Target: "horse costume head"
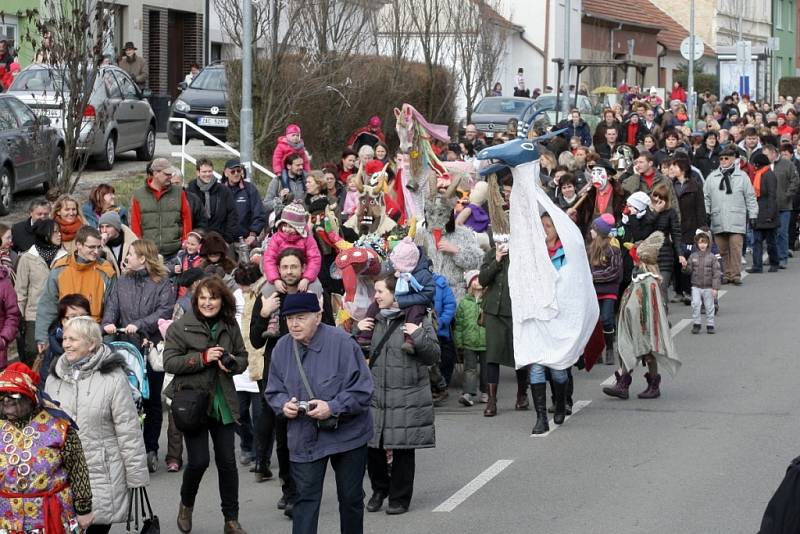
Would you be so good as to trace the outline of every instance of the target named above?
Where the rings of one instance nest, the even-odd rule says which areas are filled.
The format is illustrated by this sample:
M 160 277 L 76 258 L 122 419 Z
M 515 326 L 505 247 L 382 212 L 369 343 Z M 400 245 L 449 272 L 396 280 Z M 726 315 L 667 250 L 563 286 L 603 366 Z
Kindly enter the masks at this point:
M 387 184 L 386 166 L 374 160 L 366 165 L 364 169 L 366 176 L 363 183 L 359 189 L 359 203 L 356 211 L 357 231 L 359 235 L 364 235 L 378 232 L 382 222 L 386 215 L 384 196 Z

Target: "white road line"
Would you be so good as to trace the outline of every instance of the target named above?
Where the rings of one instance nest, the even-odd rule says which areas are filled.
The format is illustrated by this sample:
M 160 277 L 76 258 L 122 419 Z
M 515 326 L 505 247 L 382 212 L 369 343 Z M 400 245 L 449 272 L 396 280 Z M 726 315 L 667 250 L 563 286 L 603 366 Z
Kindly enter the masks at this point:
M 589 400 L 579 400 L 574 403 L 572 410 L 572 415 L 566 416 L 564 424 L 573 416 L 577 414 L 581 410 L 587 406 L 593 401 Z M 564 425 L 556 425 L 551 417 L 551 419 L 548 422 L 550 430 L 544 433 L 540 434 L 531 434 L 531 437 L 546 437 L 559 428 Z
M 677 324 L 672 327 L 670 331 L 670 335 L 674 337 L 680 333 L 685 327 L 692 323 L 692 319 L 687 318 L 680 320 Z
M 433 512 L 450 512 L 476 492 L 506 468 L 513 463 L 514 460 L 505 459 L 497 461 L 477 476 L 440 505 L 433 510 Z

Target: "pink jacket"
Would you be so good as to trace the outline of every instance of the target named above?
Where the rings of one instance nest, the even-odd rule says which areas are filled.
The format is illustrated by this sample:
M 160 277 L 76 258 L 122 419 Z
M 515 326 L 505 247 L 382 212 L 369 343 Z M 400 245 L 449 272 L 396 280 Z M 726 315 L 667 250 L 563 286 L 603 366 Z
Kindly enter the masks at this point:
M 311 169 L 310 161 L 304 147 L 302 139 L 299 144 L 294 146 L 289 143 L 285 136 L 280 136 L 273 153 L 273 172 L 279 176 L 284 168 L 284 164 L 285 158 L 291 154 L 298 154 L 303 157 L 304 165 L 304 170 L 309 173 Z
M 297 233 L 291 234 L 278 230 L 270 239 L 262 261 L 262 270 L 271 284 L 280 278 L 278 264 L 278 255 L 287 248 L 297 248 L 303 250 L 306 256 L 306 265 L 303 274 L 303 278 L 311 282 L 317 279 L 321 269 L 321 254 L 314 238 L 309 231 L 307 237 L 303 237 Z
M 7 363 L 8 347 L 17 337 L 20 321 L 20 312 L 14 287 L 11 279 L 9 270 L 5 267 L 0 267 L 0 369 L 6 368 Z

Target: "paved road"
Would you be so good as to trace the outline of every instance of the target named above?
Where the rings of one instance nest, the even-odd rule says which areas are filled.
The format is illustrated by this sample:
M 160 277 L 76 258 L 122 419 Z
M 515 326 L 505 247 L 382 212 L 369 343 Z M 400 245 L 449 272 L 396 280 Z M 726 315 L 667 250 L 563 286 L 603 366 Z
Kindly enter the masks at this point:
M 91 161 L 85 170 L 78 187 L 79 190 L 87 190 L 98 183 L 107 182 L 112 182 L 116 179 L 129 177 L 144 172 L 146 163 L 138 161 L 133 150 L 119 155 L 113 169 L 109 171 L 96 170 Z M 10 214 L 0 218 L 0 223 L 14 223 L 25 218 L 28 203 L 35 198 L 42 196 L 40 190 L 18 192 L 14 197 L 14 205 Z M 205 156 L 216 158 L 226 157 L 229 153 L 221 147 L 208 147 L 198 140 L 191 140 L 187 145 L 187 152 L 194 157 Z M 159 134 L 156 141 L 155 157 L 168 157 L 180 165 L 180 159 L 170 156 L 174 152 L 180 152 L 180 146 L 174 146 L 169 143 L 165 134 Z M 187 174 L 193 177 L 192 167 L 187 167 Z
M 381 513 L 367 514 L 365 532 L 468 534 L 542 531 L 554 534 L 615 533 L 756 533 L 766 504 L 781 479 L 789 461 L 796 456 L 800 432 L 797 426 L 796 302 L 800 299 L 800 262 L 791 261 L 789 271 L 749 276 L 742 287 L 725 286 L 716 335 L 692 335 L 687 327 L 690 308 L 675 304 L 671 316 L 677 346 L 685 363 L 677 378 L 664 377 L 662 399 L 651 401 L 637 400 L 634 394 L 644 388 L 643 371 L 637 371 L 630 401 L 613 400 L 601 394 L 601 384 L 613 371 L 605 365 L 576 375 L 575 399 L 589 404 L 546 437 L 530 437 L 533 412 L 513 412 L 513 373 L 502 374 L 500 413 L 494 420 L 481 417 L 482 405 L 463 410 L 452 395 L 448 405 L 437 411 L 437 448 L 418 452 L 416 489 L 410 513 L 394 518 Z M 291 525 L 274 506 L 281 493 L 276 480 L 257 485 L 244 467 L 240 469 L 241 524 L 251 533 L 291 532 Z M 153 476 L 151 489 L 164 532 L 174 532 L 181 475 L 160 472 Z M 199 533 L 221 532 L 222 522 L 218 506 L 216 473 L 213 467 L 207 472 L 195 510 L 195 532 Z M 329 469 L 320 522 L 320 533 L 339 532 L 332 473 Z M 463 501 L 457 496 L 479 474 L 491 468 L 484 485 Z M 457 495 L 451 512 L 433 511 Z

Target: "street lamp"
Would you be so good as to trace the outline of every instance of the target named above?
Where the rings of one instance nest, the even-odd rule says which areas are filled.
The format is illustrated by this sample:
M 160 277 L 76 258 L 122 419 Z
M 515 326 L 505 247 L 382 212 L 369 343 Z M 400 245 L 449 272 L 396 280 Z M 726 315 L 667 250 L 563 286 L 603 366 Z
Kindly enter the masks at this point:
M 252 97 L 252 64 L 253 60 L 252 53 L 253 44 L 252 34 L 253 30 L 252 9 L 251 0 L 243 0 L 242 11 L 243 30 L 242 37 L 242 104 L 240 115 L 240 160 L 246 171 L 247 179 L 251 178 L 253 155 L 253 120 Z

